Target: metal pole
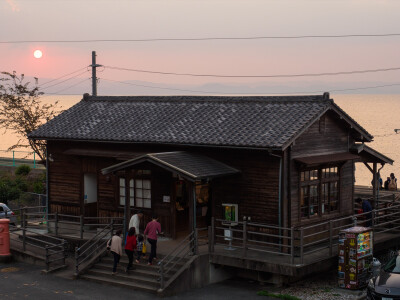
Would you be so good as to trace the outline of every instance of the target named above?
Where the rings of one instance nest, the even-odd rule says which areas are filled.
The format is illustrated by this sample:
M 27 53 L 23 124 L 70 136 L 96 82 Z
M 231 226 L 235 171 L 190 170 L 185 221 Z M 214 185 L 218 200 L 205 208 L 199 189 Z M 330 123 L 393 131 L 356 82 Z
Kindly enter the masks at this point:
M 33 156 L 34 164 L 33 168 L 35 169 L 36 167 L 35 152 L 33 152 L 34 158 Z
M 15 167 L 15 151 L 13 151 L 13 167 Z
M 243 251 L 242 256 L 243 258 L 246 257 L 247 245 L 247 221 L 244 220 L 243 223 Z
M 80 215 L 80 239 L 83 239 L 83 232 L 84 232 L 83 228 L 84 224 L 83 225 L 84 220 L 83 215 Z

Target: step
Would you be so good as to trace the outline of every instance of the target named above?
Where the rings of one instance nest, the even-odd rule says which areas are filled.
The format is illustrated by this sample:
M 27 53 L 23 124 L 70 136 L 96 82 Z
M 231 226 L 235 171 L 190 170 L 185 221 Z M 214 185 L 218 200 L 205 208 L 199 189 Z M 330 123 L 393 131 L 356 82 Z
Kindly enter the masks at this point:
M 142 259 L 141 258 L 141 262 L 138 264 L 137 265 L 134 261 L 134 266 L 144 266 L 157 269 L 158 270 L 159 269 L 159 265 L 160 259 L 154 260 L 153 261 L 153 265 L 149 266 L 147 264 L 148 260 Z M 177 270 L 181 268 L 188 260 L 189 259 L 182 259 L 181 261 L 177 262 L 173 269 Z M 126 256 L 122 256 L 120 260 L 120 264 L 122 264 L 127 265 L 129 261 L 127 257 Z M 102 258 L 102 261 L 109 261 L 113 262 L 113 257 L 110 256 L 106 256 Z M 169 265 L 172 263 L 173 263 L 177 260 L 173 260 Z
M 154 278 L 158 278 L 159 274 L 158 270 L 156 270 L 149 268 L 136 268 L 136 265 L 133 265 L 135 269 L 130 271 L 131 274 L 137 274 L 141 276 L 145 276 Z M 101 262 L 96 264 L 92 267 L 95 269 L 99 269 L 109 271 L 111 271 L 113 264 L 114 263 L 105 263 Z M 119 272 L 121 272 L 125 270 L 127 266 L 121 265 L 119 264 L 117 268 L 118 268 Z
M 91 275 L 95 275 L 99 277 L 101 277 L 121 280 L 126 281 L 131 281 L 137 283 L 145 284 L 146 285 L 151 286 L 156 289 L 160 287 L 160 284 L 158 278 L 160 277 L 146 277 L 136 273 L 134 271 L 130 271 L 129 273 L 124 272 L 120 270 L 117 270 L 118 273 L 114 275 L 111 274 L 110 268 L 107 270 L 93 268 L 89 270 L 88 270 L 86 274 Z
M 129 281 L 118 279 L 120 278 L 106 278 L 101 276 L 85 274 L 80 276 L 80 278 L 94 282 L 100 283 L 102 284 L 106 284 L 128 288 L 136 290 L 140 290 L 152 293 L 156 293 L 158 289 L 146 284 L 138 283 L 135 282 L 130 280 Z

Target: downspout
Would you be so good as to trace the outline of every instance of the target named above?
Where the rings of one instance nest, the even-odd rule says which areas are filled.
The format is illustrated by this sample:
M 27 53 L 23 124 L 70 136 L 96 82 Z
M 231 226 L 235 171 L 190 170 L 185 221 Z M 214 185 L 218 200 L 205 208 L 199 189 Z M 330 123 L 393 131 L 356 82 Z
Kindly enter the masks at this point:
M 48 218 L 49 210 L 49 162 L 48 164 L 49 160 L 48 154 L 47 147 L 46 145 L 46 222 L 48 232 L 49 230 L 49 222 Z
M 282 184 L 282 164 L 283 164 L 282 160 L 282 156 L 277 155 L 270 153 L 268 153 L 272 156 L 278 157 L 280 159 L 279 166 L 279 177 L 278 196 L 278 220 L 279 232 L 279 236 L 281 236 L 282 231 L 281 226 L 282 228 L 282 218 L 281 214 L 282 210 L 282 194 L 281 190 Z M 280 239 L 280 244 L 281 242 L 281 237 Z

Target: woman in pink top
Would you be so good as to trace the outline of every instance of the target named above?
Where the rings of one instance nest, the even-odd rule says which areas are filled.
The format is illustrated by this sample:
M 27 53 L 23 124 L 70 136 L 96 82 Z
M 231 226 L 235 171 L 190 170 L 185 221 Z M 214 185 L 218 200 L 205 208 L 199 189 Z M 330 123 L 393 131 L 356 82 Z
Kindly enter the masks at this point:
M 144 234 L 147 238 L 147 239 L 151 246 L 151 253 L 150 253 L 148 265 L 152 265 L 152 262 L 153 258 L 156 259 L 157 239 L 157 234 L 161 234 L 161 226 L 158 220 L 157 216 L 153 215 L 152 220 L 152 221 L 148 223 L 145 229 Z

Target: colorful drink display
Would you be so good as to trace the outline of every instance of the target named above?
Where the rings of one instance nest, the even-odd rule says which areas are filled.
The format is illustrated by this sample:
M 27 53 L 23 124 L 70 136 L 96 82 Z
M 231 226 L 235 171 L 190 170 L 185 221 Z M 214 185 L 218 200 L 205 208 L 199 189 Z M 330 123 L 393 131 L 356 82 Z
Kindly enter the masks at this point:
M 364 233 L 359 233 L 357 237 L 357 257 L 360 258 L 370 255 L 372 255 L 372 232 L 368 231 Z
M 372 244 L 373 231 L 369 228 L 356 226 L 345 230 L 342 230 L 339 235 L 339 243 L 338 252 L 339 256 L 338 269 L 338 281 L 339 287 L 349 289 L 359 289 L 366 286 L 372 260 L 373 249 Z

